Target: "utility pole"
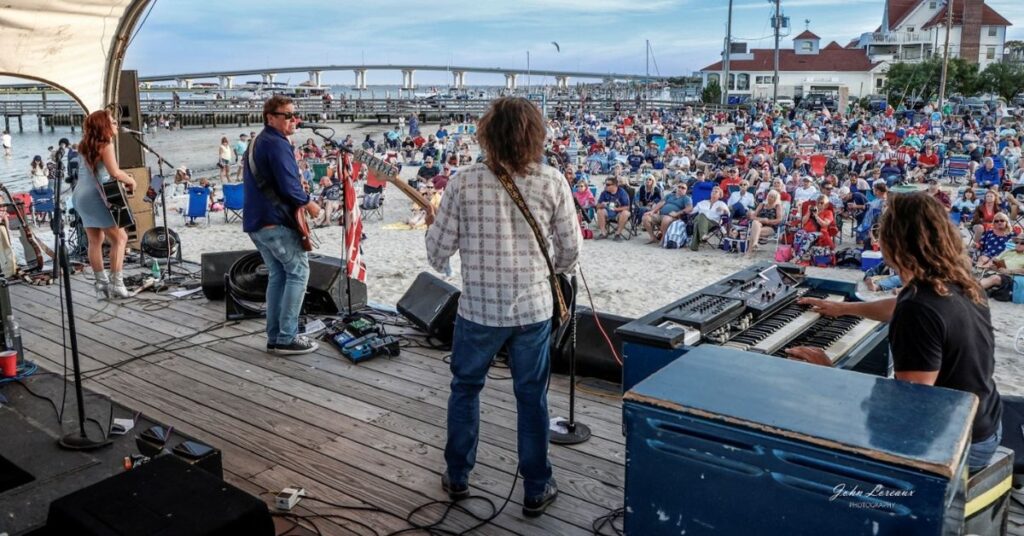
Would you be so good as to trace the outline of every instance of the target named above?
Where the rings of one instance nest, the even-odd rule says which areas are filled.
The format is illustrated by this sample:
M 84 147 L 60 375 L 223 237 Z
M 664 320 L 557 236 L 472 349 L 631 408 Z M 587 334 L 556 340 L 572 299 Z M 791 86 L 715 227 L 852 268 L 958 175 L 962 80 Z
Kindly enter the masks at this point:
M 775 0 L 775 15 L 773 24 L 774 28 L 774 58 L 773 62 L 774 66 L 773 83 L 773 102 L 777 102 L 778 98 L 779 74 L 779 46 L 781 21 L 780 8 L 781 0 Z
M 940 113 L 944 105 L 949 56 L 949 44 L 952 22 L 953 0 L 947 0 L 947 14 L 945 28 L 944 54 L 940 85 L 938 106 Z
M 723 80 L 721 86 L 721 103 L 723 106 L 728 104 L 728 93 L 730 85 L 729 79 L 730 73 L 731 34 L 731 26 L 733 6 L 733 0 L 729 0 L 728 6 L 727 33 L 725 43 L 723 67 L 724 67 Z
M 650 49 L 649 40 L 645 40 L 645 52 L 646 56 L 645 79 L 644 83 L 645 91 L 645 98 L 649 98 L 649 83 Z

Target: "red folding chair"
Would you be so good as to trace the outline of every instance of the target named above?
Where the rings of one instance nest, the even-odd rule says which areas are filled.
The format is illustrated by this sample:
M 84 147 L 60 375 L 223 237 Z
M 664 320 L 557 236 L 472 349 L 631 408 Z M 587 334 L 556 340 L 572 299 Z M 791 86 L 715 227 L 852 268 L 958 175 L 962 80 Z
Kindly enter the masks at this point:
M 824 176 L 827 163 L 829 157 L 819 154 L 811 156 L 809 160 L 812 175 L 819 178 Z

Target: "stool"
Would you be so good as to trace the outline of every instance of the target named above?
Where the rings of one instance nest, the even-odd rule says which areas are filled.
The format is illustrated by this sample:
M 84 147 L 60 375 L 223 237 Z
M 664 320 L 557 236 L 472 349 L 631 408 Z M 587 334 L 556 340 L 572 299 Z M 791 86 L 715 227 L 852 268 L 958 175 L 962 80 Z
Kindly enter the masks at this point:
M 1006 533 L 1009 511 L 1010 492 L 1012 488 L 1014 459 L 1014 451 L 1000 446 L 994 455 L 991 463 L 985 468 L 971 476 L 967 483 L 965 502 L 965 517 L 964 534 L 983 536 L 1000 536 Z

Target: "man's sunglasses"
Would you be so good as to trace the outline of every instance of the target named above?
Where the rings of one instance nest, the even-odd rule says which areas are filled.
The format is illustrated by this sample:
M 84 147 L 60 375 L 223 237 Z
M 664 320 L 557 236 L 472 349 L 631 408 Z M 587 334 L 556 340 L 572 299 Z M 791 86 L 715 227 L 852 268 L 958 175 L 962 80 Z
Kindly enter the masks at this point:
M 283 117 L 286 120 L 300 119 L 298 112 L 268 112 L 272 115 Z

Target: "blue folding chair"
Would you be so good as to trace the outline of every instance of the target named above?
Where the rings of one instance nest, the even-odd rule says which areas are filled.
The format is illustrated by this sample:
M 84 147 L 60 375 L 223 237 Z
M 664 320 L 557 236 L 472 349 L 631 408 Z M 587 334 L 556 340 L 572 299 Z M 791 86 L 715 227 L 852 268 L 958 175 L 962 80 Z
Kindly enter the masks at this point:
M 34 189 L 29 192 L 32 202 L 31 211 L 34 219 L 37 224 L 42 223 L 52 218 L 55 209 L 54 200 L 54 193 L 52 189 L 48 187 L 40 189 Z
M 710 199 L 712 190 L 716 187 L 716 184 L 710 181 L 703 182 L 698 182 L 693 185 L 691 191 L 691 200 L 694 205 L 702 201 Z
M 187 209 L 182 216 L 188 220 L 187 224 L 194 224 L 196 218 L 205 218 L 207 227 L 210 223 L 208 215 L 208 205 L 210 192 L 206 188 L 195 186 L 188 189 L 189 196 Z
M 959 183 L 960 178 L 966 177 L 969 172 L 971 159 L 968 155 L 950 155 L 946 160 L 946 170 L 945 174 L 950 180 L 953 184 Z
M 238 221 L 242 220 L 242 214 L 244 203 L 244 185 L 240 183 L 233 184 L 223 184 L 225 222 Z

